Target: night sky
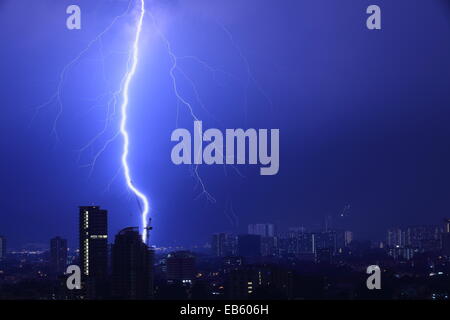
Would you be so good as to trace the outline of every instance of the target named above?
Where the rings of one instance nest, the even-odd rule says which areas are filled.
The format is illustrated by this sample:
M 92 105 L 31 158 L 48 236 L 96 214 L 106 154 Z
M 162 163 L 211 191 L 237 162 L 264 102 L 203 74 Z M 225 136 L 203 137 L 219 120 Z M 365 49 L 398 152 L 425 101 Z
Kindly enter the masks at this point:
M 180 69 L 175 71 L 180 93 L 190 102 L 205 128 L 280 128 L 280 170 L 277 176 L 259 176 L 259 166 L 238 166 L 239 173 L 230 166 L 200 166 L 198 172 L 216 203 L 207 202 L 187 165 L 175 166 L 170 159 L 172 131 L 180 126 L 192 130 L 192 120 L 187 109 L 177 101 L 169 71 L 172 61 L 150 15 L 146 14 L 138 69 L 130 88 L 129 124 L 130 140 L 130 163 L 135 184 L 149 196 L 154 227 L 151 243 L 157 245 L 188 245 L 205 243 L 213 232 L 245 232 L 248 223 L 273 222 L 281 229 L 302 225 L 313 230 L 321 227 L 326 215 L 336 216 L 346 204 L 352 205 L 344 225 L 360 239 L 382 239 L 388 227 L 439 223 L 450 214 L 450 6 L 446 0 L 349 1 L 325 0 L 199 0 L 169 1 L 147 0 L 149 10 L 177 56 Z M 19 247 L 28 243 L 47 243 L 50 238 L 57 235 L 68 238 L 70 247 L 76 244 L 78 206 L 95 204 L 109 210 L 110 238 L 122 227 L 140 225 L 139 207 L 133 195 L 127 190 L 120 167 L 122 140 L 118 137 L 110 143 L 91 170 L 89 164 L 118 129 L 119 113 L 112 115 L 106 127 L 110 94 L 119 89 L 134 31 L 135 11 L 125 15 L 98 41 L 94 42 L 75 63 L 64 69 L 115 17 L 127 10 L 128 0 L 0 0 L 0 91 L 2 112 L 0 118 L 0 213 L 0 233 L 7 237 L 11 246 Z M 66 27 L 66 7 L 76 3 L 82 8 L 82 30 L 69 31 Z M 382 8 L 382 30 L 370 31 L 366 28 L 366 8 L 373 3 Z M 54 101 L 46 105 L 57 89 L 62 70 L 66 70 L 61 92 L 62 112 Z M 103 133 L 96 142 L 83 149 L 98 133 Z

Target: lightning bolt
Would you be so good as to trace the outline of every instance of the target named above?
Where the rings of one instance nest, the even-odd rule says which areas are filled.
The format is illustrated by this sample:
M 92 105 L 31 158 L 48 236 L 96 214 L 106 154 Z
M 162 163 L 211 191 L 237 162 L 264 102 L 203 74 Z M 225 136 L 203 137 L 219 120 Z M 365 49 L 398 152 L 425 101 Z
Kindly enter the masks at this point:
M 129 146 L 129 135 L 127 129 L 127 113 L 129 102 L 129 88 L 132 80 L 137 68 L 139 55 L 139 42 L 141 35 L 145 12 L 145 0 L 130 0 L 125 11 L 121 14 L 115 17 L 107 27 L 93 39 L 88 44 L 82 51 L 63 68 L 60 74 L 56 90 L 48 101 L 35 107 L 35 112 L 31 120 L 30 127 L 34 120 L 42 109 L 54 103 L 57 105 L 57 112 L 53 124 L 51 134 L 59 141 L 57 126 L 60 119 L 63 113 L 63 103 L 62 98 L 63 88 L 67 74 L 97 42 L 101 48 L 103 73 L 104 73 L 104 59 L 102 39 L 116 24 L 119 20 L 129 13 L 133 3 L 137 2 L 138 12 L 138 16 L 133 44 L 128 56 L 128 61 L 125 74 L 118 89 L 109 92 L 100 97 L 111 96 L 106 104 L 107 109 L 104 127 L 88 143 L 78 150 L 80 158 L 82 153 L 93 146 L 107 131 L 116 113 L 116 107 L 119 103 L 120 95 L 122 95 L 122 103 L 120 109 L 120 130 L 114 133 L 100 148 L 94 155 L 92 162 L 81 167 L 91 167 L 90 176 L 98 159 L 113 141 L 121 135 L 123 139 L 123 146 L 121 160 L 121 164 L 124 174 L 127 186 L 135 195 L 139 204 L 142 216 L 142 224 L 143 228 L 142 241 L 147 242 L 147 232 L 149 208 L 149 202 L 146 196 L 133 183 L 128 162 Z
M 177 102 L 186 107 L 193 120 L 199 120 L 191 103 L 180 92 L 177 77 L 177 73 L 187 80 L 200 107 L 212 117 L 215 121 L 219 122 L 207 109 L 201 100 L 200 95 L 193 80 L 184 72 L 179 63 L 183 60 L 192 60 L 198 63 L 211 72 L 214 78 L 218 74 L 223 74 L 237 81 L 248 90 L 251 82 L 253 82 L 257 90 L 272 104 L 270 100 L 257 82 L 251 71 L 249 63 L 243 52 L 234 39 L 230 31 L 224 26 L 219 24 L 220 28 L 225 32 L 233 46 L 237 51 L 244 64 L 247 77 L 246 81 L 242 81 L 237 77 L 223 70 L 211 67 L 208 63 L 194 56 L 177 56 L 172 49 L 171 43 L 159 28 L 155 18 L 150 9 L 146 10 L 146 0 L 129 0 L 127 10 L 117 17 L 99 34 L 71 61 L 62 69 L 56 91 L 47 102 L 37 107 L 32 121 L 39 111 L 49 105 L 55 103 L 57 107 L 57 112 L 52 129 L 52 134 L 59 140 L 57 129 L 58 122 L 63 112 L 63 99 L 62 99 L 64 83 L 68 73 L 81 59 L 89 51 L 98 43 L 100 47 L 104 79 L 106 79 L 104 68 L 103 36 L 110 31 L 117 22 L 129 12 L 132 4 L 136 4 L 137 10 L 136 27 L 131 48 L 128 52 L 128 59 L 125 72 L 118 88 L 109 88 L 109 92 L 100 96 L 97 100 L 109 97 L 106 103 L 106 116 L 104 126 L 88 143 L 78 150 L 80 155 L 88 149 L 93 148 L 106 134 L 111 124 L 115 121 L 116 109 L 120 103 L 120 111 L 117 116 L 120 123 L 119 130 L 115 129 L 114 133 L 101 145 L 98 151 L 94 154 L 91 162 L 85 166 L 90 168 L 90 176 L 99 158 L 104 152 L 117 138 L 122 137 L 123 142 L 120 166 L 113 179 L 123 170 L 127 187 L 135 195 L 138 202 L 141 215 L 142 229 L 142 239 L 146 244 L 148 237 L 148 218 L 150 210 L 149 201 L 147 197 L 133 182 L 130 166 L 128 162 L 130 139 L 127 129 L 127 124 L 129 104 L 129 89 L 137 70 L 139 59 L 139 47 L 145 14 L 149 14 L 157 32 L 165 45 L 171 61 L 171 66 L 169 72 Z M 196 165 L 192 167 L 192 174 L 201 190 L 197 198 L 204 195 L 209 202 L 215 203 L 216 199 L 208 192 Z M 237 223 L 237 218 L 231 204 L 230 209 L 232 224 Z M 244 177 L 236 167 L 232 166 L 240 176 Z
M 123 138 L 123 151 L 121 159 L 127 186 L 136 196 L 142 205 L 142 222 L 143 230 L 142 239 L 144 243 L 146 243 L 148 230 L 147 231 L 148 224 L 149 202 L 145 194 L 140 191 L 134 184 L 131 177 L 130 168 L 128 163 L 129 147 L 129 135 L 127 129 L 127 113 L 129 105 L 129 88 L 132 80 L 136 72 L 139 58 L 139 44 L 145 12 L 145 0 L 139 0 L 139 15 L 136 28 L 136 32 L 133 44 L 132 54 L 128 63 L 128 69 L 125 75 L 124 86 L 123 84 L 121 111 L 120 132 Z

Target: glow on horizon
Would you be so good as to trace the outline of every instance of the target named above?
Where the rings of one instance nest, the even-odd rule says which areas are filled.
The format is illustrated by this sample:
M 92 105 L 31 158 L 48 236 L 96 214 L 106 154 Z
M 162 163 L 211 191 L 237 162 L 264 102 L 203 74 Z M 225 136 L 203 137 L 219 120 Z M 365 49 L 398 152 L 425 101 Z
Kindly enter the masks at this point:
M 123 101 L 121 107 L 121 113 L 120 132 L 123 138 L 123 151 L 121 159 L 122 164 L 127 185 L 137 197 L 142 204 L 142 230 L 143 228 L 142 239 L 145 244 L 147 240 L 147 229 L 149 209 L 149 202 L 145 194 L 140 191 L 132 182 L 128 161 L 129 147 L 129 135 L 126 128 L 127 120 L 127 113 L 129 102 L 129 89 L 131 81 L 136 72 L 139 58 L 139 44 L 145 12 L 145 0 L 137 0 L 140 2 L 139 17 L 136 28 L 136 33 L 133 45 L 132 54 L 128 63 L 128 69 L 125 76 L 125 80 L 123 88 Z

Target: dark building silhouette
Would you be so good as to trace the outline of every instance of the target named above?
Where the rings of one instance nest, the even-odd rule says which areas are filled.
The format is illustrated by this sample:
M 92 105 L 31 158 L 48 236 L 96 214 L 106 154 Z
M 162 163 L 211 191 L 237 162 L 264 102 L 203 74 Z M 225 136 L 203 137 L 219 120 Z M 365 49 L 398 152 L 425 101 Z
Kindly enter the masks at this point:
M 248 234 L 244 235 L 239 235 L 238 238 L 238 255 L 246 257 L 260 257 L 261 255 L 261 236 L 259 235 L 253 235 Z
M 261 255 L 264 256 L 271 256 L 276 254 L 277 242 L 277 238 L 275 237 L 261 237 Z
M 0 236 L 0 260 L 4 259 L 6 256 L 7 251 L 6 242 L 6 238 L 2 236 Z
M 332 253 L 336 253 L 345 246 L 345 240 L 343 232 L 339 232 L 332 230 L 327 231 L 314 233 L 314 252 L 316 253 L 323 249 L 331 249 Z
M 167 274 L 167 281 L 172 282 L 180 281 L 186 283 L 191 283 L 195 276 L 196 265 L 196 261 L 195 256 L 191 253 L 187 251 L 179 251 L 171 253 L 167 256 L 166 262 Z
M 442 252 L 445 256 L 450 257 L 450 219 L 446 218 L 448 219 L 444 219 L 444 229 L 442 235 Z
M 53 272 L 57 274 L 62 274 L 65 272 L 67 264 L 67 240 L 59 237 L 55 237 L 50 240 L 50 265 Z
M 150 299 L 153 295 L 153 277 L 152 273 L 153 259 L 153 252 L 142 240 L 137 227 L 129 227 L 122 230 L 116 235 L 114 244 L 112 248 L 112 292 L 113 298 L 124 299 Z
M 83 280 L 88 298 L 100 298 L 104 297 L 107 291 L 106 285 L 108 261 L 108 251 L 107 236 L 108 232 L 107 221 L 107 210 L 101 210 L 99 206 L 81 206 L 79 209 L 79 225 L 80 267 L 82 272 Z
M 444 233 L 450 233 L 450 218 L 446 218 L 445 220 L 444 218 Z
M 243 269 L 234 269 L 230 271 L 227 275 L 226 289 L 227 293 L 227 298 L 234 300 L 241 300 L 248 299 L 252 294 L 254 289 L 253 284 L 253 279 L 257 277 L 252 273 L 242 268 Z
M 329 263 L 329 264 L 333 262 L 333 248 L 321 248 L 316 250 L 316 262 L 319 263 Z
M 228 299 L 237 300 L 254 299 L 291 299 L 293 295 L 293 275 L 291 271 L 275 266 L 266 265 L 266 266 L 251 265 L 234 268 L 227 273 L 226 286 L 226 294 Z

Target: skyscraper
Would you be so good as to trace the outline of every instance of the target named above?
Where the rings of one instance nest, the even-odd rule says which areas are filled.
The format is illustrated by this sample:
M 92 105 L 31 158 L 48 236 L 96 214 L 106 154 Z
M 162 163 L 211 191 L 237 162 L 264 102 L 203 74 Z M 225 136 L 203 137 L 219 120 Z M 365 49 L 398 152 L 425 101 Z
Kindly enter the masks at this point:
M 274 237 L 275 235 L 275 226 L 272 224 L 250 224 L 248 227 L 248 234 L 253 235 L 258 235 L 262 237 Z
M 387 246 L 390 247 L 402 247 L 406 246 L 406 232 L 402 230 L 397 228 L 395 229 L 389 229 L 387 233 Z
M 50 240 L 50 263 L 52 271 L 58 274 L 64 274 L 67 264 L 67 240 L 59 237 L 55 237 Z
M 353 232 L 349 231 L 345 231 L 344 234 L 345 242 L 345 246 L 349 246 L 353 240 Z
M 446 218 L 448 219 L 444 219 L 444 229 L 442 235 L 442 248 L 443 254 L 447 256 L 448 257 L 450 257 L 450 219 Z
M 441 246 L 441 241 L 440 236 L 442 231 L 442 227 L 434 226 L 414 226 L 406 228 L 406 243 L 408 247 L 419 249 L 423 251 L 436 251 L 440 250 Z
M 171 253 L 167 257 L 166 261 L 167 267 L 167 281 L 179 281 L 191 283 L 194 278 L 196 265 L 196 260 L 194 255 L 187 251 L 180 251 Z
M 95 277 L 105 277 L 107 273 L 107 210 L 101 210 L 99 206 L 81 206 L 80 211 L 79 222 L 80 260 L 82 273 L 84 276 Z
M 6 256 L 7 251 L 6 242 L 6 238 L 2 236 L 0 236 L 0 260 L 4 259 Z
M 450 233 L 450 218 L 446 218 L 445 220 L 444 218 L 444 233 Z
M 212 240 L 211 247 L 213 255 L 217 257 L 224 257 L 228 252 L 229 251 L 227 247 L 228 242 L 227 239 L 227 234 L 225 233 L 217 233 L 219 234 L 215 234 L 212 236 Z
M 152 268 L 153 262 L 153 251 L 147 247 L 147 245 L 143 243 L 137 227 L 129 227 L 122 230 L 116 235 L 114 244 L 112 250 L 112 283 L 113 297 L 123 299 L 148 299 L 152 297 L 153 293 Z

